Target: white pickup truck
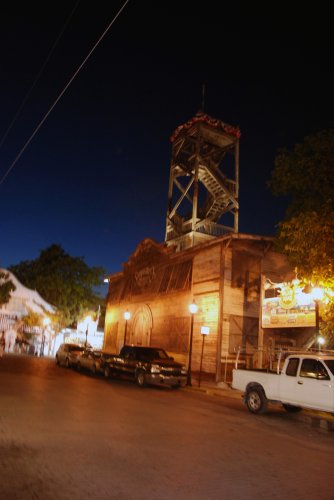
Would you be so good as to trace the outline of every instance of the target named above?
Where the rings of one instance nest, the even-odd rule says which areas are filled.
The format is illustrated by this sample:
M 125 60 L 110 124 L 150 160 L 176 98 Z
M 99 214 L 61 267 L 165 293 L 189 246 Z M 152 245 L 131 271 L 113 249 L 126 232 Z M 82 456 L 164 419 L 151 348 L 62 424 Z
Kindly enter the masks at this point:
M 296 411 L 306 408 L 334 413 L 334 355 L 316 354 L 291 354 L 285 360 L 281 372 L 270 373 L 263 370 L 233 369 L 232 388 L 240 390 L 244 393 L 244 401 L 250 412 L 260 414 L 266 411 L 268 402 L 281 403 L 287 411 Z

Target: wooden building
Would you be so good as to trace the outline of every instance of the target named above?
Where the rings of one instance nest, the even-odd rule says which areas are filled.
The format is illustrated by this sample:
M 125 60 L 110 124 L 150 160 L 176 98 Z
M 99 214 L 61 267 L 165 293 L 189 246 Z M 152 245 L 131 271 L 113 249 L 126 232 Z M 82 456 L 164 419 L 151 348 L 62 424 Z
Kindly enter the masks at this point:
M 121 272 L 110 276 L 106 315 L 104 349 L 116 353 L 124 343 L 163 347 L 177 360 L 188 363 L 190 346 L 192 348 L 191 367 L 194 373 L 199 371 L 201 358 L 203 375 L 217 381 L 228 381 L 237 351 L 241 346 L 247 351 L 243 358 L 244 363 L 262 364 L 263 360 L 246 354 L 266 344 L 290 341 L 289 336 L 298 335 L 290 329 L 261 328 L 261 311 L 266 279 L 273 283 L 287 282 L 295 277 L 283 255 L 274 251 L 272 237 L 243 234 L 238 233 L 239 149 L 240 130 L 199 111 L 191 120 L 177 128 L 172 137 L 172 147 L 165 243 L 159 244 L 149 239 L 143 240 L 131 256 Z M 191 343 L 191 317 L 188 306 L 194 300 L 199 308 L 193 318 L 193 338 Z M 210 333 L 206 337 L 202 359 L 203 327 Z
M 110 277 L 107 305 L 104 348 L 111 352 L 118 352 L 123 343 L 160 346 L 166 349 L 176 359 L 188 364 L 191 318 L 188 306 L 194 300 L 199 310 L 194 316 L 192 355 L 192 369 L 194 373 L 199 372 L 202 342 L 201 328 L 207 326 L 210 332 L 205 341 L 202 370 L 205 376 L 217 381 L 228 380 L 239 346 L 247 349 L 251 354 L 256 347 L 272 342 L 273 329 L 262 330 L 260 322 L 261 300 L 263 277 L 278 282 L 290 280 L 293 276 L 284 257 L 272 249 L 272 238 L 232 233 L 181 251 L 163 244 L 158 244 L 149 239 L 143 240 L 124 266 L 123 271 Z M 124 312 L 130 312 L 130 319 L 124 320 Z

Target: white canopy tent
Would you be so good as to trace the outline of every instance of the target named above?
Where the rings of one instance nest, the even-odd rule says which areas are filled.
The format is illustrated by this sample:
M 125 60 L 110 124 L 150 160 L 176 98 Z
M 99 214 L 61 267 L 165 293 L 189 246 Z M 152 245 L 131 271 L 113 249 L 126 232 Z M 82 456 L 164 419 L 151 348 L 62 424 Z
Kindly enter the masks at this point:
M 44 300 L 36 290 L 32 290 L 22 285 L 12 272 L 2 268 L 0 268 L 0 272 L 5 273 L 9 277 L 6 279 L 0 279 L 0 285 L 9 280 L 15 285 L 16 289 L 11 292 L 11 297 L 8 303 L 1 306 L 0 309 L 0 330 L 6 329 L 15 319 L 19 319 L 26 315 L 30 312 L 34 312 L 43 316 L 55 313 L 57 309 Z

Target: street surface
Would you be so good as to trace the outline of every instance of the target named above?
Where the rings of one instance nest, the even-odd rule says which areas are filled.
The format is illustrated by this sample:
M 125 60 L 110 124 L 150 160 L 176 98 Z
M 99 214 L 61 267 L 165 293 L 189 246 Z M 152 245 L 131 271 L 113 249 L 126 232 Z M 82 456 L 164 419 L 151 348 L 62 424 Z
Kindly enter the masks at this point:
M 283 410 L 278 408 L 263 416 L 251 415 L 238 399 L 216 397 L 188 389 L 174 390 L 163 388 L 138 388 L 133 382 L 108 380 L 56 366 L 53 359 L 28 356 L 5 355 L 0 360 L 0 500 L 94 499 L 141 500 L 160 499 L 164 500 L 259 499 L 308 499 L 327 500 L 334 499 L 334 486 L 332 476 L 334 453 L 334 433 L 322 431 L 295 420 Z

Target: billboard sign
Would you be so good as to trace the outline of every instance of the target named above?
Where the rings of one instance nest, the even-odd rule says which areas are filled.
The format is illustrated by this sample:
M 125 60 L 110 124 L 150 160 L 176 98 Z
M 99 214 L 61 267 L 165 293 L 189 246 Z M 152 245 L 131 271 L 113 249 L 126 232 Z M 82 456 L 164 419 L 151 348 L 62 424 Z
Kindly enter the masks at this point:
M 303 293 L 302 288 L 297 286 L 293 286 L 289 284 L 277 284 L 274 288 L 265 291 L 265 296 L 262 305 L 262 328 L 280 328 L 303 327 L 315 327 L 315 304 L 310 293 Z

